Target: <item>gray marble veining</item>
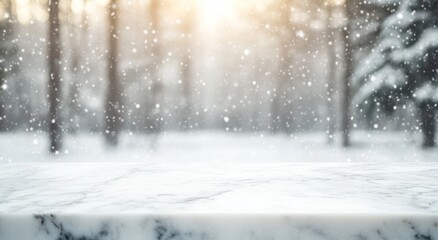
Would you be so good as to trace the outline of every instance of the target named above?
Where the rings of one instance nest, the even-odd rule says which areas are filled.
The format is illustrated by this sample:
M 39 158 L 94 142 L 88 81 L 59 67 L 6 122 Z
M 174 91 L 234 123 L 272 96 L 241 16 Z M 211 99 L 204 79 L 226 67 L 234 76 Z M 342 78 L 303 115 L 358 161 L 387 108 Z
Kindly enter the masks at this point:
M 295 213 L 424 213 L 438 213 L 438 164 L 428 163 L 331 163 L 309 164 L 302 163 L 284 164 L 273 163 L 267 164 L 156 164 L 126 163 L 15 163 L 0 165 L 0 213 L 32 214 L 45 213 L 106 213 L 110 212 L 133 213 Z

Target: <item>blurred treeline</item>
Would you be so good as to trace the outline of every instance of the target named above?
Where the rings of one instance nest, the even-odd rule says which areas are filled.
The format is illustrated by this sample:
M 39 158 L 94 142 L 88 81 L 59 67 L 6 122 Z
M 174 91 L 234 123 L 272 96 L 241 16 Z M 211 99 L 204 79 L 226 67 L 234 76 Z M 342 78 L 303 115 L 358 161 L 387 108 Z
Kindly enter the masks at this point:
M 355 67 L 361 63 L 361 59 L 373 49 L 384 19 L 398 8 L 398 3 L 378 1 L 331 1 L 315 0 L 223 1 L 205 0 L 132 0 L 128 1 L 102 0 L 2 0 L 0 7 L 1 25 L 1 81 L 0 100 L 1 130 L 47 131 L 51 124 L 60 124 L 61 131 L 55 134 L 95 131 L 104 133 L 109 138 L 116 138 L 120 131 L 155 133 L 162 131 L 220 129 L 236 132 L 247 131 L 262 131 L 288 134 L 301 131 L 326 131 L 329 143 L 336 132 L 342 132 L 347 139 L 352 128 L 415 130 L 416 115 L 415 111 L 399 111 L 389 118 L 377 111 L 369 115 L 356 111 L 351 99 L 356 89 L 349 81 Z M 53 60 L 48 52 L 48 47 L 59 48 L 60 88 L 49 87 L 53 82 L 50 65 Z M 60 42 L 50 41 L 50 19 L 59 20 Z M 49 112 L 51 100 L 59 103 L 56 120 Z M 50 18 L 50 4 L 55 4 L 60 17 Z

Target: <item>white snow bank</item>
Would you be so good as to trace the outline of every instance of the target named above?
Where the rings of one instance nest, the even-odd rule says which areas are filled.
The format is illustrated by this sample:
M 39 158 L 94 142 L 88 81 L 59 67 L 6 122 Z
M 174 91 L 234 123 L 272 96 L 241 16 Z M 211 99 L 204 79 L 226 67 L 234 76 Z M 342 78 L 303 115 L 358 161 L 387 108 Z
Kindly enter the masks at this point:
M 0 134 L 0 162 L 33 162 L 38 161 L 61 162 L 115 162 L 119 161 L 126 162 L 138 161 L 143 162 L 279 162 L 310 162 L 321 161 L 325 162 L 366 161 L 438 161 L 438 150 L 424 151 L 419 149 L 421 134 L 417 134 L 386 132 L 364 132 L 354 131 L 352 140 L 355 145 L 351 149 L 343 150 L 339 145 L 331 146 L 326 145 L 326 136 L 324 132 L 314 133 L 296 134 L 291 137 L 284 135 L 273 136 L 265 133 L 251 134 L 244 134 L 216 132 L 180 133 L 164 133 L 158 140 L 158 146 L 155 151 L 150 148 L 151 136 L 123 134 L 120 146 L 116 149 L 107 149 L 104 144 L 103 137 L 97 134 L 93 135 L 83 134 L 75 136 L 67 136 L 64 151 L 57 157 L 50 156 L 48 150 L 47 135 L 26 133 Z M 418 139 L 418 143 L 412 142 Z

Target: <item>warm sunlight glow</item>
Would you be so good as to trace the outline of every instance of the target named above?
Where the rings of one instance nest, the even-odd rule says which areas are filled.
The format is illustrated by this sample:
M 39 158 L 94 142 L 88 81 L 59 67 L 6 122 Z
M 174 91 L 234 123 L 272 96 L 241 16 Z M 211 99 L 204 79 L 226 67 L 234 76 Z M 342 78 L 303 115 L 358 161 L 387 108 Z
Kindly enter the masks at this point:
M 76 0 L 78 1 L 72 1 L 71 4 L 71 8 L 75 14 L 81 14 L 84 8 L 84 1 L 80 1 Z
M 335 6 L 340 6 L 344 4 L 345 4 L 345 0 L 330 0 L 328 1 L 330 5 Z
M 203 0 L 201 1 L 203 12 L 202 10 L 203 15 L 202 18 L 205 22 L 204 23 L 208 25 L 215 24 L 224 19 L 229 18 L 233 15 L 234 11 L 233 11 L 235 6 L 234 1 L 230 0 Z
M 43 22 L 47 21 L 48 17 L 48 13 L 44 7 L 39 5 L 33 5 L 32 8 L 33 14 L 36 19 L 41 22 Z
M 29 23 L 32 17 L 31 10 L 31 5 L 29 1 L 30 0 L 17 0 L 16 3 L 17 18 L 20 23 L 25 24 Z

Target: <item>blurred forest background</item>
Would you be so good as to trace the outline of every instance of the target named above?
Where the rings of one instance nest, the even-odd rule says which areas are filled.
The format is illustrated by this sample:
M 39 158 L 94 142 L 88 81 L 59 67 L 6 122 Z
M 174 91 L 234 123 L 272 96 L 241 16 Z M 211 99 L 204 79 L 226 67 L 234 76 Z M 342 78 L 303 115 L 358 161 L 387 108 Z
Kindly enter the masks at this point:
M 159 134 L 167 132 L 223 131 L 262 134 L 292 135 L 305 132 L 319 132 L 328 144 L 338 143 L 346 148 L 354 143 L 349 139 L 353 131 L 373 131 L 402 132 L 408 135 L 421 135 L 423 147 L 435 146 L 435 111 L 438 95 L 436 88 L 438 61 L 438 1 L 422 0 L 177 0 L 1 0 L 0 5 L 0 131 L 9 133 L 5 137 L 24 132 L 47 132 L 50 137 L 50 152 L 57 153 L 63 149 L 63 138 L 81 133 L 100 134 L 108 146 L 117 146 L 121 133 L 152 135 L 152 147 L 159 143 Z

